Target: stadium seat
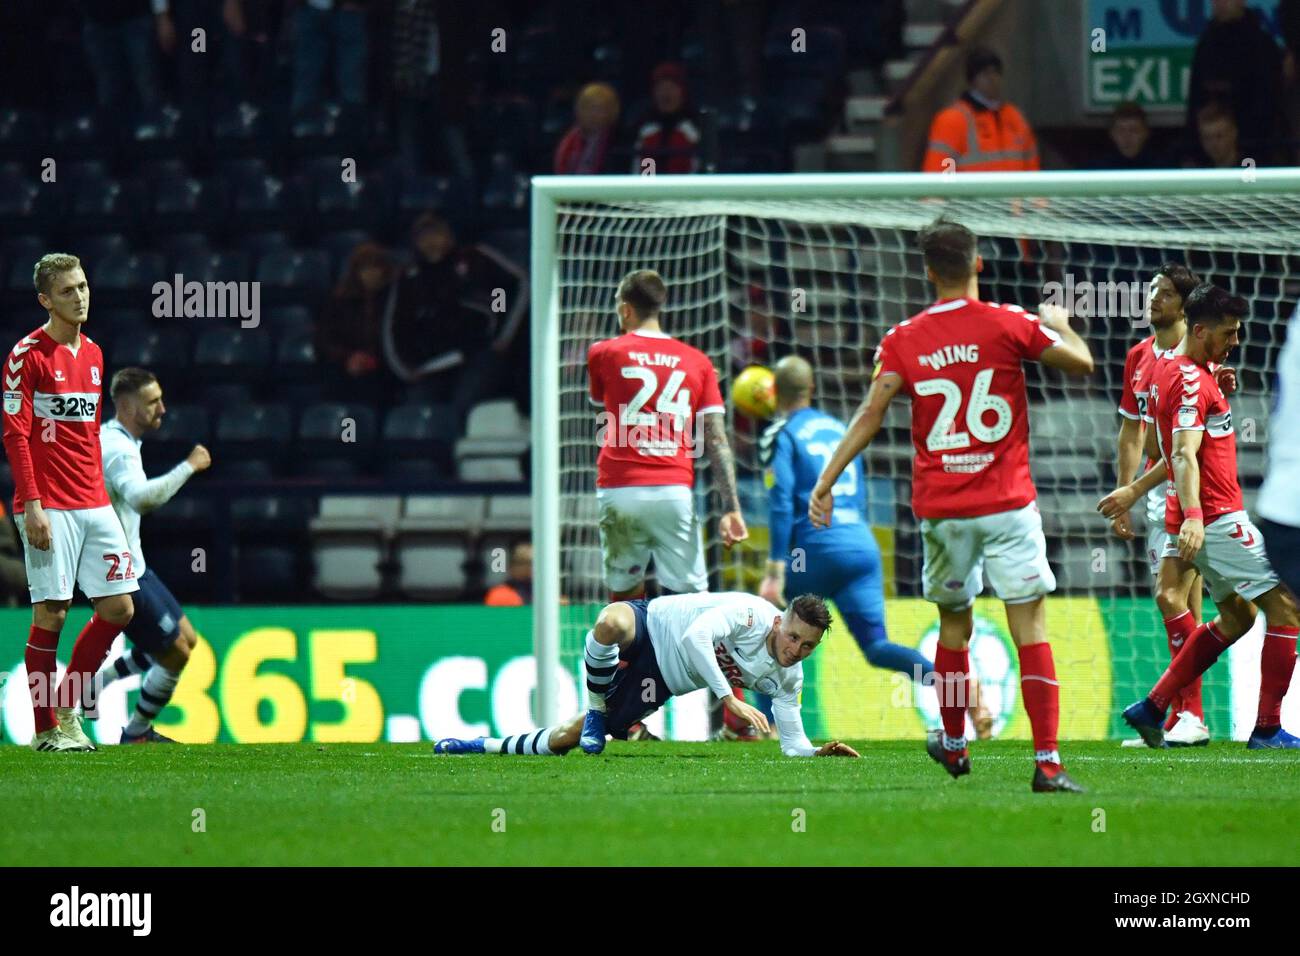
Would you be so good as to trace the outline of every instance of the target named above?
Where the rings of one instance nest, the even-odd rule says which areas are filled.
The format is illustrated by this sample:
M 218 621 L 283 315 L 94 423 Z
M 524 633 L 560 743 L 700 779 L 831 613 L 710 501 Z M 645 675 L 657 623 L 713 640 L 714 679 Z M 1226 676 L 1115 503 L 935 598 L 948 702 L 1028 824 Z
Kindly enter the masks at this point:
M 106 125 L 102 128 L 94 113 L 80 113 L 62 117 L 56 120 L 51 131 L 51 144 L 58 149 L 58 155 L 65 159 L 92 158 L 102 154 L 106 143 L 112 144 L 114 128 Z
M 312 310 L 306 306 L 296 305 L 281 305 L 266 310 L 265 324 L 278 338 L 291 334 L 310 333 L 314 330 L 314 319 Z
M 219 452 L 214 452 L 214 461 L 212 468 L 213 477 L 222 481 L 238 483 L 268 482 L 276 478 L 276 465 L 271 461 L 262 458 L 242 457 L 227 457 L 223 454 L 220 458 L 215 457 Z
M 125 232 L 140 228 L 140 210 L 144 204 L 143 184 L 132 180 L 105 179 L 101 180 L 86 180 L 73 185 L 68 213 L 76 220 L 78 230 L 93 232 L 115 231 Z
M 482 194 L 482 209 L 487 224 L 493 228 L 508 228 L 522 225 L 525 218 L 529 192 L 528 177 L 519 171 L 510 155 L 499 151 L 491 157 L 487 179 Z
M 276 466 L 288 455 L 292 430 L 292 416 L 289 407 L 278 404 L 247 404 L 225 407 L 218 416 L 213 452 L 215 457 L 219 453 L 232 459 L 261 459 Z
M 52 211 L 50 200 L 35 181 L 21 176 L 0 176 L 0 231 L 16 233 L 31 233 L 45 224 L 44 217 Z
M 1102 495 L 1096 492 L 1080 491 L 1039 491 L 1038 503 L 1045 533 L 1052 535 L 1104 535 L 1109 533 L 1109 523 L 1096 512 L 1096 505 Z
M 314 562 L 314 588 L 324 597 L 341 600 L 362 600 L 378 596 L 382 589 L 389 542 L 401 510 L 401 499 L 396 497 L 325 496 L 321 498 L 319 513 L 309 524 Z
M 402 178 L 397 197 L 397 209 L 402 226 L 406 226 L 420 213 L 430 210 L 438 211 L 459 226 L 472 214 L 475 193 L 470 184 L 445 176 L 429 176 L 407 175 Z
M 399 567 L 398 588 L 405 597 L 421 600 L 451 599 L 461 596 L 468 584 L 467 563 L 470 546 L 483 520 L 484 499 L 474 496 L 412 496 L 406 499 L 403 515 L 396 525 L 395 557 Z
M 150 226 L 154 233 L 191 230 L 198 228 L 214 231 L 221 229 L 225 210 L 225 198 L 220 183 L 214 179 L 203 180 L 188 176 L 170 176 L 153 181 L 151 185 Z
M 0 159 L 27 159 L 46 144 L 48 133 L 45 116 L 39 112 L 10 108 L 0 108 Z
M 313 174 L 309 181 L 312 198 L 310 225 L 313 234 L 329 230 L 348 229 L 369 229 L 381 225 L 381 215 L 386 205 L 386 189 L 381 172 L 374 172 L 357 176 L 354 182 L 343 182 L 338 165 L 327 171 L 322 170 Z
M 183 537 L 190 536 L 194 531 L 212 529 L 215 518 L 211 500 L 201 496 L 182 494 L 172 499 L 152 513 L 154 518 L 147 526 L 150 538 L 161 535 L 170 535 L 178 533 Z M 160 459 L 165 462 L 171 460 L 172 455 L 164 455 L 155 447 L 156 437 L 150 437 L 143 451 L 151 460 Z
M 449 472 L 452 458 L 451 453 L 459 424 L 453 420 L 450 406 L 430 403 L 406 403 L 392 408 L 385 417 L 382 435 L 382 457 L 385 473 L 391 478 L 403 477 L 418 480 L 431 479 Z
M 194 356 L 194 373 L 197 380 L 206 383 L 261 381 L 269 368 L 271 359 L 271 337 L 258 328 L 223 327 L 206 328 L 198 335 Z
M 214 252 L 207 249 L 177 256 L 172 262 L 173 271 L 182 275 L 185 282 L 246 282 L 250 275 L 250 265 L 248 256 L 242 252 Z
M 112 232 L 103 234 L 80 237 L 76 240 L 74 253 L 82 260 L 84 268 L 93 275 L 94 266 L 112 254 L 129 254 L 131 246 L 129 238 L 123 233 Z
M 167 179 L 180 179 L 189 177 L 191 172 L 186 162 L 182 158 L 166 156 L 161 156 L 142 159 L 133 165 L 133 169 L 146 183 L 154 183 Z
M 300 211 L 299 207 L 285 181 L 270 175 L 235 182 L 231 203 L 231 220 L 239 223 L 241 228 L 256 229 L 270 229 L 287 222 L 293 222 Z
M 244 102 L 220 115 L 213 121 L 212 132 L 213 149 L 219 157 L 246 157 L 254 155 L 264 149 L 269 127 L 261 109 L 254 105 Z
M 328 253 L 317 249 L 284 249 L 268 251 L 257 264 L 256 275 L 262 286 L 264 303 L 275 304 L 286 302 L 307 303 L 321 300 L 330 285 L 330 265 Z
M 168 234 L 159 238 L 159 245 L 165 253 L 169 261 L 174 264 L 177 258 L 181 256 L 211 251 L 212 243 L 207 234 L 203 232 L 191 231 L 185 231 Z
M 354 475 L 364 462 L 372 459 L 377 440 L 378 415 L 373 407 L 357 403 L 324 402 L 305 408 L 298 428 L 296 458 L 300 473 L 325 477 L 337 466 L 326 462 L 342 463 L 350 466 Z
M 465 437 L 456 442 L 455 453 L 458 474 L 463 481 L 522 481 L 523 476 L 520 458 L 528 449 L 529 441 L 528 421 L 520 416 L 513 402 L 508 400 L 498 400 L 479 404 L 469 411 Z
M 504 561 L 494 561 L 498 551 L 507 555 L 514 542 L 529 535 L 532 527 L 532 499 L 526 495 L 491 496 L 487 503 L 487 513 L 484 517 L 478 551 L 484 574 L 483 584 L 490 586 L 504 580 L 506 572 Z M 494 565 L 501 569 L 494 571 Z
M 107 255 L 103 261 L 95 265 L 91 273 L 96 294 L 111 293 L 136 294 L 150 290 L 156 281 L 165 275 L 165 263 L 161 254 L 154 252 L 124 252 Z
M 282 384 L 299 384 L 307 382 L 318 374 L 314 341 L 314 334 L 310 331 L 292 329 L 278 337 L 276 348 L 276 376 Z
M 353 250 L 360 244 L 373 241 L 371 234 L 365 229 L 345 229 L 330 233 L 321 237 L 318 246 L 328 252 L 332 263 L 331 279 L 333 284 L 341 280 L 349 258 Z
M 305 576 L 303 568 L 302 552 L 296 549 L 277 546 L 253 545 L 238 547 L 236 566 L 238 597 L 240 603 L 260 602 L 283 605 L 287 595 L 300 594 Z
M 135 337 L 120 337 L 110 343 L 108 350 L 111 367 L 115 369 L 127 366 L 140 366 L 151 370 L 165 386 L 189 367 L 188 333 L 182 329 L 173 326 L 146 331 Z
M 211 565 L 216 558 L 205 538 L 202 543 L 171 543 L 156 547 L 145 544 L 147 565 L 159 576 L 182 604 L 211 601 L 214 597 L 213 590 L 213 576 L 210 572 Z M 202 572 L 195 569 L 196 561 L 201 561 Z M 202 554 L 196 556 L 195 551 L 201 549 Z

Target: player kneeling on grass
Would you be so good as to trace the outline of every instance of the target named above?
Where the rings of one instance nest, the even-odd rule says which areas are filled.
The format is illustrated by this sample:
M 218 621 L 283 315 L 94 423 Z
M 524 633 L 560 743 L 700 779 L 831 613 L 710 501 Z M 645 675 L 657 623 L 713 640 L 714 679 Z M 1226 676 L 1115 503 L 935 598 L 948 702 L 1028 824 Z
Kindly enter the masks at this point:
M 816 648 L 830 625 L 830 614 L 822 598 L 807 593 L 793 599 L 785 616 L 768 601 L 750 594 L 729 592 L 689 594 L 614 602 L 604 608 L 586 639 L 585 664 L 590 709 L 569 722 L 506 738 L 442 739 L 435 744 L 436 753 L 505 753 L 525 755 L 562 755 L 577 746 L 590 755 L 604 751 L 607 736 L 626 740 L 628 728 L 656 711 L 671 697 L 710 687 L 731 713 L 764 732 L 770 730 L 765 715 L 732 693 L 732 688 L 746 687 L 771 695 L 782 751 L 787 756 L 859 756 L 850 746 L 834 740 L 816 748 L 804 734 L 799 701 L 803 680 L 802 663 Z

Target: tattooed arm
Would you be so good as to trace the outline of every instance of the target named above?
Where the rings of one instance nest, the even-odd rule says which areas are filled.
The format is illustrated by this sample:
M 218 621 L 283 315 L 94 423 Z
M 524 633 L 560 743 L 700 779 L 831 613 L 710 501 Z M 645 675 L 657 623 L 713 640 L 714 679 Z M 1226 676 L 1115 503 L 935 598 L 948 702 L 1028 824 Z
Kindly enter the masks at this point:
M 704 449 L 709 460 L 713 484 L 721 497 L 723 514 L 720 524 L 720 535 L 725 546 L 729 548 L 737 541 L 745 540 L 748 536 L 741 512 L 738 495 L 733 456 L 725 431 L 725 415 L 718 413 L 703 415 Z

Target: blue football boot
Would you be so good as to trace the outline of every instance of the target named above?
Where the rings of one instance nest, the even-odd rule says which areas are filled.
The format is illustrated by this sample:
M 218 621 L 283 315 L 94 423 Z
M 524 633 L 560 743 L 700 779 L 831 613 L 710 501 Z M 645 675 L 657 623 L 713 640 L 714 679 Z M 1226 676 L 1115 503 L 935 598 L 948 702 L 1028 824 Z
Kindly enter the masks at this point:
M 588 711 L 584 719 L 579 745 L 586 754 L 598 754 L 604 751 L 606 743 L 606 717 L 605 713 L 593 709 Z
M 485 737 L 479 737 L 471 740 L 467 740 L 455 738 L 444 738 L 437 741 L 434 746 L 434 753 L 439 754 L 486 754 L 484 743 Z
M 1247 749 L 1251 750 L 1270 749 L 1300 749 L 1300 738 L 1290 734 L 1279 727 L 1271 736 L 1262 736 L 1257 732 L 1253 732 L 1247 742 Z
M 1169 746 L 1165 743 L 1163 725 L 1166 716 L 1154 706 L 1148 698 L 1144 698 L 1123 710 L 1123 718 L 1128 725 L 1138 732 L 1148 747 L 1160 749 Z

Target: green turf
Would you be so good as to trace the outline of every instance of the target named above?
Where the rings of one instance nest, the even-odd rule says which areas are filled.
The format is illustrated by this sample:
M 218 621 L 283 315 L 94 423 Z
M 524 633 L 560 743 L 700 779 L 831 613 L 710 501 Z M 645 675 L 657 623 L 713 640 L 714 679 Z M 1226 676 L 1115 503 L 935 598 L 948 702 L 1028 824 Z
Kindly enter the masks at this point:
M 860 745 L 864 760 L 780 758 L 774 744 L 614 744 L 599 758 L 573 753 L 564 758 L 434 756 L 429 744 L 108 747 L 95 754 L 38 754 L 20 747 L 0 747 L 0 865 L 557 864 L 1239 865 L 1293 864 L 1300 855 L 1298 753 L 1247 752 L 1241 743 L 1170 752 L 1123 750 L 1114 742 L 1064 745 L 1070 772 L 1090 789 L 1086 796 L 1031 794 L 1025 742 L 978 744 L 974 775 L 954 782 L 927 759 L 916 741 Z M 194 810 L 204 810 L 207 832 L 193 832 Z M 795 810 L 804 810 L 805 832 L 794 832 Z M 1105 832 L 1094 832 L 1099 810 L 1105 811 Z

